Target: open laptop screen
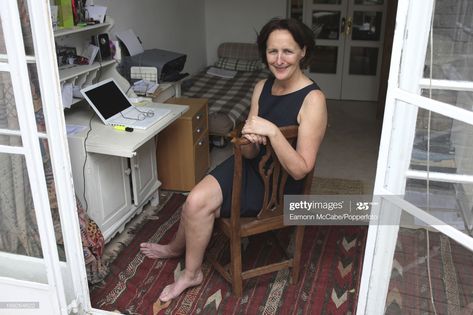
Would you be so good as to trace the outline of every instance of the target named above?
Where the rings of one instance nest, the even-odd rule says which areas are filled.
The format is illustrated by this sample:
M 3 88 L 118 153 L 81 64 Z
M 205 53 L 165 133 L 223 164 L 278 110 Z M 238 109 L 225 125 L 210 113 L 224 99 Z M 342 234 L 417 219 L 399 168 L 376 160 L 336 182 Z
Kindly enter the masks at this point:
M 111 80 L 103 84 L 98 85 L 91 89 L 84 92 L 97 109 L 105 119 L 107 119 L 122 111 L 131 106 L 131 104 L 123 93 L 113 80 Z

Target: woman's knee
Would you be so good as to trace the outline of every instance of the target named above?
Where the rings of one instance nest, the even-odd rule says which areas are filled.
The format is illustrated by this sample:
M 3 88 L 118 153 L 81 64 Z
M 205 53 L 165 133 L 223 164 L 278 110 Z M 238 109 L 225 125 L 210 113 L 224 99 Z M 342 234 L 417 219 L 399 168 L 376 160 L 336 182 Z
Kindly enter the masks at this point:
M 204 215 L 205 216 L 213 213 L 219 207 L 219 203 L 221 203 L 221 196 L 218 195 L 220 192 L 213 187 L 213 185 L 201 185 L 201 183 L 195 187 L 191 191 L 188 196 L 183 206 L 183 214 L 190 217 L 199 216 Z

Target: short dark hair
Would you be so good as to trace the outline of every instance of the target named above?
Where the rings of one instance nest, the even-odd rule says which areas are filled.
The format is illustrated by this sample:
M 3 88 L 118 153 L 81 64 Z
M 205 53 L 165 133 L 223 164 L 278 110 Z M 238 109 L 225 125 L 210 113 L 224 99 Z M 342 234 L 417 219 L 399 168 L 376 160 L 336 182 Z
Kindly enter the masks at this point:
M 291 18 L 287 19 L 277 17 L 272 19 L 262 27 L 257 37 L 257 43 L 260 55 L 264 64 L 268 66 L 266 57 L 267 41 L 271 33 L 276 30 L 285 30 L 289 31 L 294 39 L 300 47 L 301 49 L 306 48 L 305 56 L 300 60 L 300 68 L 303 69 L 309 66 L 315 51 L 315 36 L 311 29 L 299 20 Z

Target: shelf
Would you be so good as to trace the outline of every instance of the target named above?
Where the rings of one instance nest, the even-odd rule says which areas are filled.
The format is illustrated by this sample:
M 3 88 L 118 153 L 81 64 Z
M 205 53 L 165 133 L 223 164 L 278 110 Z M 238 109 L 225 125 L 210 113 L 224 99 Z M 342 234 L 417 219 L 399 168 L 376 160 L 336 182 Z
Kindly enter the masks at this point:
M 95 25 L 81 26 L 70 28 L 59 29 L 53 32 L 55 37 L 60 37 L 81 32 L 83 32 L 95 29 L 105 28 L 111 26 L 111 23 L 107 22 L 104 23 L 96 24 Z
M 59 73 L 60 81 L 63 81 L 77 77 L 77 76 L 85 74 L 97 69 L 105 67 L 115 63 L 117 62 L 113 59 L 110 60 L 102 61 L 101 64 L 99 62 L 95 62 L 91 65 L 77 65 L 77 66 L 61 70 L 62 69 L 59 69 Z

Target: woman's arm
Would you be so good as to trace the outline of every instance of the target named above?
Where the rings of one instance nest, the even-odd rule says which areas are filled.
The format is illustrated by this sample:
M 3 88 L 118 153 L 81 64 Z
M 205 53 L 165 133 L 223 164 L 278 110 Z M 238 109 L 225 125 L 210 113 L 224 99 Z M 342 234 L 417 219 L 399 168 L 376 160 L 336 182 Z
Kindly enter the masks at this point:
M 274 150 L 281 164 L 294 179 L 301 179 L 314 168 L 318 150 L 324 135 L 327 123 L 327 114 L 325 98 L 322 92 L 317 90 L 309 93 L 306 97 L 298 115 L 299 128 L 296 149 L 294 149 L 282 134 L 277 126 L 265 119 L 255 116 L 250 116 L 242 131 L 243 134 L 256 134 L 261 136 L 265 136 L 269 139 Z
M 243 156 L 248 159 L 252 159 L 252 158 L 256 157 L 259 152 L 259 144 L 266 144 L 266 137 L 255 134 L 246 133 L 241 136 L 249 139 L 250 143 L 241 147 Z M 260 80 L 262 81 L 257 82 L 254 89 L 251 100 L 251 105 L 249 113 L 248 118 L 258 115 L 258 107 L 259 109 L 258 103 L 264 84 L 265 80 Z M 246 127 L 244 125 L 243 129 Z

